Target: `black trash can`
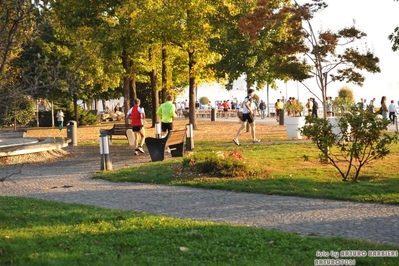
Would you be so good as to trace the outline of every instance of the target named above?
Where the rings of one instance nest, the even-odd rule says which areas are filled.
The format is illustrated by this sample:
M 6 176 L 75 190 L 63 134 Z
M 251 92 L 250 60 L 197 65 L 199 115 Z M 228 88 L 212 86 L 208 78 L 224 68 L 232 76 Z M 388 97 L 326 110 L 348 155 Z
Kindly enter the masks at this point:
M 77 122 L 73 120 L 69 120 L 67 123 L 67 138 L 71 140 L 69 143 L 70 146 L 77 146 Z
M 211 111 L 211 121 L 215 121 L 216 119 L 216 112 L 215 108 L 212 108 Z

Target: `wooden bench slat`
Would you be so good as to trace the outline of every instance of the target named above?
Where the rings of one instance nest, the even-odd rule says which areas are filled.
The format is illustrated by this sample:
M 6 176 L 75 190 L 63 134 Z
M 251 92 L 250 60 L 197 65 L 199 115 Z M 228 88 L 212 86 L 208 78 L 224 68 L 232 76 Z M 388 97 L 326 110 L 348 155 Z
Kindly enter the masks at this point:
M 167 145 L 180 144 L 178 143 L 184 142 L 184 140 L 186 132 L 184 131 L 180 132 L 173 132 L 170 137 L 169 137 L 167 141 Z
M 128 124 L 114 124 L 112 128 L 110 129 L 100 129 L 100 134 L 104 134 L 110 136 L 110 140 L 112 143 L 112 136 L 114 135 L 118 135 L 125 136 L 127 139 L 128 137 L 126 132 L 128 129 L 132 129 L 132 126 Z

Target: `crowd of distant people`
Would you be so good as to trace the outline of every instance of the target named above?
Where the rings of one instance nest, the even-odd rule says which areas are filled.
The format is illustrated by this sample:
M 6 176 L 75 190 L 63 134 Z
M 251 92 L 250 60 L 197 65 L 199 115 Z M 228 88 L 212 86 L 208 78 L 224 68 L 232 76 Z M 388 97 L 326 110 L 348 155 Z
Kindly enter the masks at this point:
M 396 105 L 394 100 L 387 101 L 387 97 L 383 95 L 379 104 L 374 97 L 369 103 L 366 99 L 361 98 L 357 104 L 362 110 L 380 114 L 384 118 L 390 120 L 392 124 L 394 123 L 397 115 L 399 115 L 399 100 Z M 298 115 L 306 115 L 311 116 L 318 117 L 318 113 L 320 109 L 317 101 L 313 98 L 309 98 L 305 104 L 303 114 L 301 113 Z M 346 111 L 340 109 L 339 105 L 334 104 L 338 97 L 333 100 L 331 96 L 327 96 L 325 101 L 326 105 L 326 113 L 327 117 L 335 116 L 340 113 Z M 275 103 L 274 107 L 276 111 L 277 121 L 278 119 L 280 110 L 287 109 L 288 105 L 300 102 L 293 97 L 290 97 L 285 103 L 283 99 L 278 99 Z M 290 115 L 289 111 L 287 115 Z
M 391 120 L 392 125 L 396 120 L 396 115 L 399 115 L 399 100 L 396 105 L 395 100 L 390 100 L 388 101 L 386 96 L 383 96 L 378 104 L 375 97 L 368 101 L 362 97 L 358 103 L 358 104 L 363 110 L 367 110 L 371 112 L 378 112 L 383 118 Z M 274 111 L 272 106 L 270 106 L 269 112 L 275 115 L 277 122 L 279 119 L 280 111 L 285 109 L 289 110 L 288 105 L 298 103 L 303 105 L 303 111 L 297 114 L 291 114 L 288 110 L 287 115 L 305 116 L 306 115 L 318 117 L 321 110 L 320 105 L 315 98 L 310 98 L 303 104 L 298 100 L 294 97 L 289 97 L 287 100 L 278 98 L 274 105 Z M 210 109 L 215 108 L 222 114 L 222 117 L 229 118 L 228 112 L 242 109 L 242 103 L 237 101 L 225 100 L 214 101 L 214 105 L 210 100 L 207 104 L 203 104 L 198 101 L 195 101 L 195 109 L 198 110 Z M 258 116 L 262 119 L 266 118 L 268 108 L 266 102 L 260 99 L 259 102 L 255 101 L 252 102 L 250 107 L 252 110 L 254 115 Z M 335 116 L 343 111 L 339 109 L 333 103 L 338 99 L 327 96 L 325 101 L 326 105 L 326 111 L 327 117 Z M 189 102 L 187 99 L 179 102 L 174 101 L 177 117 L 186 117 L 189 110 Z M 119 115 L 123 113 L 123 106 L 118 103 L 112 112 Z M 110 111 L 107 106 L 105 113 Z

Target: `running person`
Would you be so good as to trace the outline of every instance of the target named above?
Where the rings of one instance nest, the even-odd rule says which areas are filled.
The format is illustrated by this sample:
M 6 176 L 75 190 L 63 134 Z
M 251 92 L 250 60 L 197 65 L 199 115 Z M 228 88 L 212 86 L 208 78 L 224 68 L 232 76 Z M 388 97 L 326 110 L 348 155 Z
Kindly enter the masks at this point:
M 161 123 L 162 135 L 165 136 L 167 132 L 173 130 L 173 118 L 177 116 L 176 113 L 175 106 L 172 102 L 173 100 L 173 96 L 171 95 L 167 95 L 166 100 L 167 101 L 162 104 L 161 104 L 157 111 L 157 115 L 161 118 Z
M 245 124 L 247 121 L 251 128 L 252 140 L 253 143 L 259 143 L 260 141 L 261 140 L 255 138 L 255 125 L 253 113 L 251 106 L 254 96 L 254 90 L 249 88 L 248 93 L 248 94 L 245 98 L 242 104 L 243 108 L 243 112 L 242 110 L 243 116 L 240 128 L 239 128 L 233 141 L 236 145 L 240 145 L 238 138 L 239 135 L 241 131 L 245 126 Z
M 144 125 L 145 115 L 144 108 L 140 106 L 141 102 L 139 99 L 135 99 L 134 101 L 134 105 L 129 111 L 127 115 L 131 117 L 131 121 L 132 129 L 134 133 L 135 137 L 135 150 L 134 154 L 139 156 L 139 152 L 144 154 L 144 151 L 142 147 L 144 143 L 145 139 L 145 134 Z M 140 145 L 137 144 L 139 143 L 138 139 L 140 136 Z

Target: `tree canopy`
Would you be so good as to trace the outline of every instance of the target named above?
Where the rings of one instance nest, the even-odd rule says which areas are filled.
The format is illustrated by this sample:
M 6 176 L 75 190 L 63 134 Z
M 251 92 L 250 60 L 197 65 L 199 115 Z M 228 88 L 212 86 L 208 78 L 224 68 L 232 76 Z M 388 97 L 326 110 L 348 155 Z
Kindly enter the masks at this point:
M 354 25 L 334 32 L 330 30 L 317 30 L 313 28 L 312 20 L 315 14 L 327 8 L 327 4 L 321 0 L 317 0 L 301 5 L 294 1 L 285 0 L 281 1 L 264 0 L 258 2 L 257 8 L 250 14 L 246 18 L 244 25 L 253 40 L 260 40 L 264 34 L 272 35 L 276 32 L 280 33 L 277 39 L 282 41 L 276 43 L 272 53 L 278 63 L 282 59 L 284 63 L 280 69 L 277 64 L 278 69 L 289 78 L 300 82 L 317 98 L 323 103 L 324 117 L 326 117 L 326 108 L 327 85 L 332 82 L 339 81 L 344 81 L 362 86 L 364 79 L 362 71 L 373 73 L 380 72 L 379 60 L 367 46 L 360 50 L 356 44 L 366 37 L 365 33 L 357 29 Z M 319 95 L 310 89 L 303 81 L 310 77 L 314 78 L 322 95 Z M 288 56 L 281 56 L 280 51 L 289 51 Z M 276 29 L 276 25 L 285 25 L 281 27 Z
M 314 32 L 311 21 L 315 14 L 328 6 L 320 0 L 301 5 L 291 0 L 187 0 L 163 1 L 111 0 L 107 1 L 87 0 L 40 1 L 20 0 L 3 0 L 0 11 L 0 94 L 15 99 L 21 98 L 21 91 L 30 96 L 72 101 L 81 100 L 109 99 L 120 95 L 124 96 L 125 112 L 130 107 L 132 98 L 148 92 L 145 88 L 151 87 L 151 96 L 145 96 L 151 109 L 152 119 L 156 120 L 155 110 L 167 94 L 178 95 L 184 87 L 189 86 L 189 120 L 196 130 L 195 101 L 195 90 L 204 81 L 216 81 L 226 84 L 227 89 L 232 89 L 232 82 L 244 75 L 248 88 L 256 86 L 259 90 L 267 83 L 273 87 L 276 80 L 296 80 L 302 82 L 311 77 L 315 78 L 324 100 L 328 83 L 336 81 L 345 81 L 362 85 L 364 78 L 361 71 L 379 72 L 378 59 L 371 51 L 357 48 L 354 43 L 360 41 L 367 35 L 353 26 L 334 32 L 329 30 Z M 2 105 L 8 108 L 13 101 L 9 100 Z M 136 86 L 136 84 L 148 84 L 148 86 Z

